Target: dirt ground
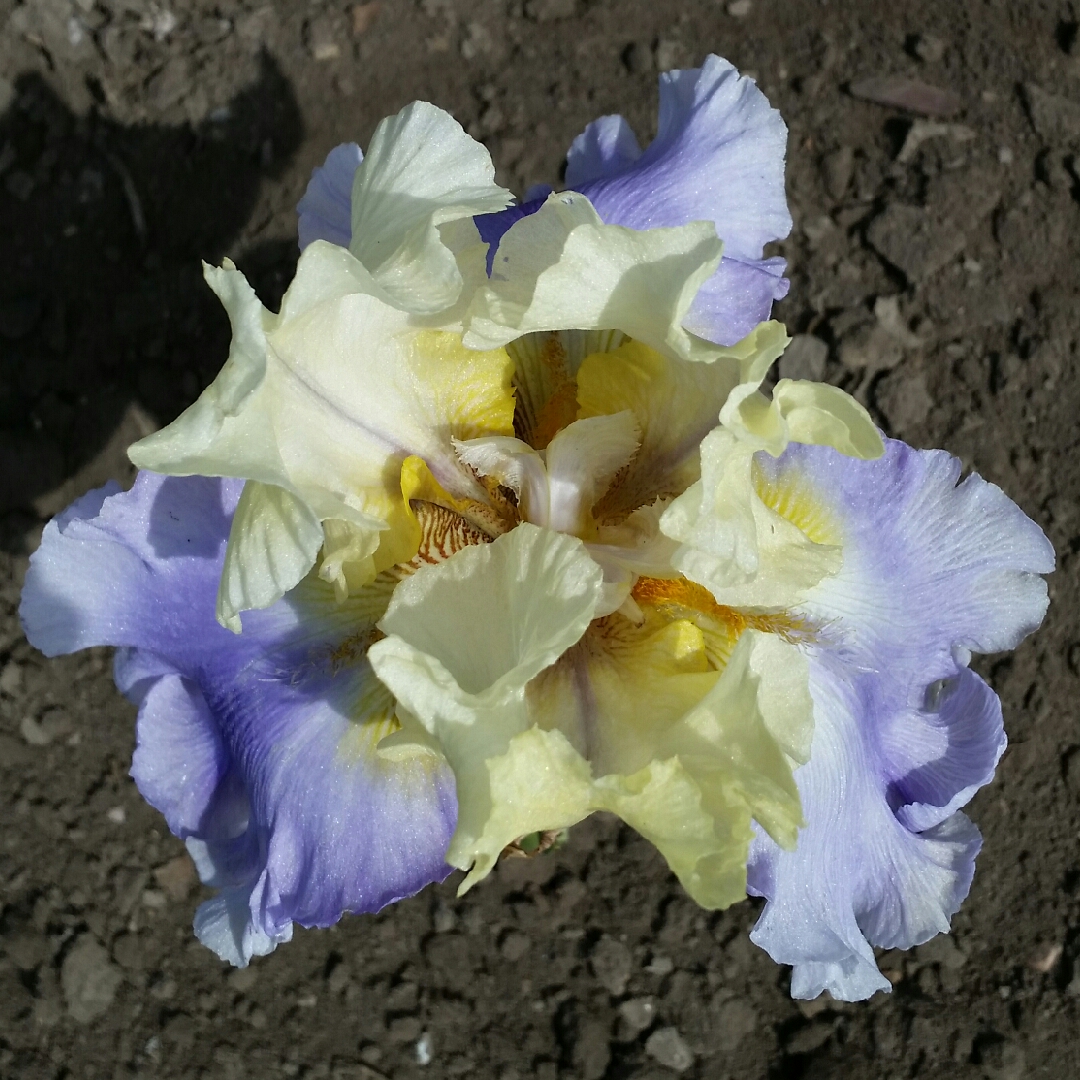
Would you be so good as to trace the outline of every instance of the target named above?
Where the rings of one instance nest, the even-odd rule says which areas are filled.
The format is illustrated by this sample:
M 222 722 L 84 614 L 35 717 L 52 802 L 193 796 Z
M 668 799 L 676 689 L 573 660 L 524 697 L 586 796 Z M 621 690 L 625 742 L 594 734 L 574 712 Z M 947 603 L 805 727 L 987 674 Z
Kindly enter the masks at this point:
M 381 0 L 381 5 L 299 0 L 0 0 L 0 1077 L 27 1080 L 176 1077 L 365 1080 L 448 1077 L 564 1079 L 912 1077 L 1003 1080 L 1080 1077 L 1080 633 L 1077 612 L 1080 287 L 1080 7 L 1060 0 L 692 0 Z M 201 895 L 183 851 L 129 780 L 134 711 L 113 688 L 104 650 L 48 663 L 21 638 L 16 612 L 20 581 L 44 520 L 80 491 L 125 473 L 123 446 L 178 413 L 215 374 L 227 353 L 228 322 L 200 278 L 199 260 L 231 256 L 273 304 L 295 266 L 295 205 L 311 170 L 338 141 L 366 142 L 377 120 L 417 97 L 445 106 L 489 149 L 508 187 L 558 181 L 567 145 L 592 117 L 622 111 L 645 141 L 654 128 L 656 70 L 697 64 L 711 50 L 752 73 L 789 122 L 789 191 L 796 228 L 779 250 L 791 263 L 792 291 L 777 313 L 801 336 L 787 369 L 828 378 L 859 395 L 889 432 L 920 446 L 944 446 L 1009 492 L 1048 532 L 1060 556 L 1045 627 L 1013 655 L 979 662 L 1003 698 L 1011 743 L 995 780 L 970 807 L 986 838 L 971 895 L 946 939 L 880 960 L 895 989 L 864 1004 L 792 1003 L 786 973 L 747 941 L 754 903 L 712 915 L 694 907 L 649 845 L 611 819 L 586 822 L 560 851 L 504 864 L 461 902 L 452 880 L 376 916 L 349 918 L 331 931 L 307 931 L 245 971 L 231 971 L 195 942 L 189 924 Z M 956 95 L 954 116 L 929 118 L 855 97 L 861 79 L 882 74 L 913 77 Z

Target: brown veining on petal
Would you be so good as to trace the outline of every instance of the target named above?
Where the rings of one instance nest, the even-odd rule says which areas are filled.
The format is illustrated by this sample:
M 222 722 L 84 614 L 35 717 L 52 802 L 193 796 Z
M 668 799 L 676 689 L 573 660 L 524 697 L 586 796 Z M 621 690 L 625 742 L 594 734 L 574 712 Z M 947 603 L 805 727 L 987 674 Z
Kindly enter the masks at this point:
M 422 565 L 442 562 L 465 547 L 490 542 L 493 538 L 459 513 L 434 503 L 423 500 L 411 500 L 410 505 L 422 530 L 418 552 L 408 564 L 400 564 L 411 572 Z

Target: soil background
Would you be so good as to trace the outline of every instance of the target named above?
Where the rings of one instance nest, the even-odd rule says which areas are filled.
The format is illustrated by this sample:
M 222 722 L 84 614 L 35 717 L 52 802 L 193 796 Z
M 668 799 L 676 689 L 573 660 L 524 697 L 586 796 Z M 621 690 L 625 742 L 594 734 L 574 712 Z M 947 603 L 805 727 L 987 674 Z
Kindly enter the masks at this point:
M 912 1077 L 1003 1080 L 1080 1077 L 1080 636 L 1077 613 L 1080 276 L 1080 54 L 1077 6 L 1057 0 L 735 0 L 422 0 L 360 5 L 309 0 L 0 0 L 0 1077 L 22 1080 L 489 1077 L 495 1079 Z M 185 853 L 129 780 L 135 712 L 113 688 L 105 650 L 48 663 L 23 640 L 16 615 L 19 586 L 44 521 L 80 492 L 113 476 L 129 481 L 123 447 L 191 402 L 227 356 L 228 321 L 201 279 L 199 261 L 232 257 L 274 305 L 296 265 L 295 206 L 312 168 L 339 141 L 366 143 L 378 119 L 421 97 L 448 109 L 491 150 L 501 181 L 520 193 L 533 182 L 558 183 L 568 143 L 596 115 L 622 111 L 645 142 L 655 130 L 656 70 L 697 64 L 712 51 L 752 73 L 790 124 L 788 187 L 796 228 L 776 249 L 789 259 L 792 290 L 777 312 L 799 336 L 782 369 L 829 379 L 858 394 L 888 431 L 918 446 L 943 446 L 1011 494 L 1049 533 L 1059 556 L 1046 625 L 1013 655 L 978 661 L 1003 699 L 1011 743 L 995 780 L 969 808 L 986 837 L 972 891 L 949 936 L 880 960 L 895 989 L 864 1004 L 790 1001 L 787 973 L 747 941 L 756 903 L 708 914 L 691 903 L 648 844 L 610 818 L 576 827 L 565 848 L 532 860 L 509 860 L 460 902 L 452 879 L 376 916 L 347 918 L 331 931 L 307 931 L 244 971 L 232 971 L 194 941 L 190 923 L 201 893 Z M 954 116 L 930 118 L 853 95 L 861 79 L 886 74 L 918 79 L 956 95 Z

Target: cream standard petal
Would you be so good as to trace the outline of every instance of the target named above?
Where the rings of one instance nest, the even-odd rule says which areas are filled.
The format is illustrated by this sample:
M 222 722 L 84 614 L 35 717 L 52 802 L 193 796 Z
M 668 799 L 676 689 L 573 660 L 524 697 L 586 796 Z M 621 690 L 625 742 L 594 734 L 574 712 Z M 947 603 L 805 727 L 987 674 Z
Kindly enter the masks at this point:
M 291 589 L 313 565 L 323 540 L 323 530 L 317 518 L 301 500 L 282 488 L 250 481 L 246 485 L 237 506 L 230 532 L 216 604 L 216 617 L 221 624 L 236 633 L 241 631 L 240 611 L 269 606 Z
M 413 326 L 408 315 L 374 296 L 370 275 L 347 251 L 321 241 L 307 247 L 278 317 L 263 311 L 241 275 L 234 270 L 207 273 L 238 327 L 229 363 L 215 382 L 175 423 L 132 447 L 129 454 L 138 466 L 173 475 L 197 474 L 242 477 L 291 492 L 317 520 L 347 523 L 331 527 L 326 576 L 341 589 L 414 554 L 419 533 L 401 494 L 401 468 L 408 456 L 422 457 L 441 486 L 456 496 L 484 499 L 484 492 L 453 451 L 451 440 L 512 433 L 511 362 L 505 351 L 478 352 L 463 348 L 458 334 Z M 285 553 L 261 552 L 261 564 L 292 565 L 299 578 L 310 568 Z M 285 537 L 285 532 L 262 530 L 264 540 Z M 236 549 L 254 552 L 255 537 Z
M 134 444 L 128 451 L 130 459 L 138 468 L 173 475 L 246 475 L 241 473 L 204 472 L 202 451 L 217 440 L 227 419 L 236 416 L 262 384 L 265 377 L 267 358 L 266 332 L 274 324 L 274 318 L 263 306 L 244 276 L 227 258 L 219 268 L 203 263 L 204 279 L 221 301 L 229 317 L 233 335 L 228 358 L 215 380 L 185 412 L 173 423 Z M 273 483 L 272 472 L 267 469 L 261 478 Z
M 660 521 L 664 534 L 682 543 L 671 564 L 688 578 L 706 587 L 718 603 L 734 607 L 791 607 L 798 604 L 808 589 L 840 568 L 841 552 L 836 543 L 817 542 L 766 502 L 755 487 L 753 463 L 754 447 L 721 426 L 704 439 L 701 448 L 702 477 L 668 507 Z
M 731 393 L 720 414 L 720 421 L 755 449 L 765 450 L 775 457 L 781 455 L 789 442 L 831 446 L 849 456 L 871 460 L 880 457 L 884 450 L 883 441 L 866 409 L 848 394 L 836 387 L 821 382 L 782 379 L 775 385 L 770 400 L 749 383 L 742 384 Z
M 585 197 L 572 191 L 552 195 L 539 211 L 515 223 L 501 239 L 488 286 L 476 293 L 466 318 L 466 344 L 479 348 L 499 347 L 529 332 L 552 330 L 619 330 L 670 356 L 698 360 L 711 360 L 724 350 L 685 331 L 680 322 L 702 283 L 710 277 L 720 260 L 722 245 L 711 222 L 695 222 L 675 228 L 640 231 L 604 224 Z
M 441 240 L 438 225 L 503 209 L 513 200 L 510 192 L 494 184 L 494 168 L 486 148 L 468 135 L 450 114 L 426 102 L 414 102 L 379 124 L 354 178 L 352 194 L 352 235 L 350 250 L 371 273 L 393 304 L 416 314 L 432 314 L 449 308 L 458 298 L 464 282 L 453 251 Z
M 529 685 L 531 715 L 543 729 L 561 731 L 592 770 L 588 809 L 615 812 L 657 846 L 695 900 L 707 907 L 723 907 L 744 898 L 747 851 L 755 818 L 783 845 L 791 846 L 802 817 L 787 750 L 808 744 L 812 722 L 811 701 L 805 689 L 806 665 L 799 663 L 796 649 L 765 634 L 747 630 L 739 638 L 722 673 L 709 666 L 704 632 L 686 618 L 671 622 L 646 603 L 643 623 L 637 627 L 618 614 L 595 622 L 577 646 Z M 797 686 L 800 676 L 805 686 L 801 698 Z
M 466 548 L 444 563 L 422 569 L 399 585 L 380 627 L 388 636 L 368 651 L 371 665 L 402 706 L 440 746 L 455 773 L 459 808 L 458 825 L 446 859 L 454 865 L 472 871 L 463 888 L 487 873 L 505 846 L 525 833 L 563 827 L 584 816 L 581 764 L 558 739 L 524 735 L 530 727 L 524 686 L 577 641 L 588 626 L 601 595 L 601 572 L 577 539 L 525 523 L 488 545 Z M 393 752 L 402 752 L 398 738 Z
M 706 435 L 716 426 L 721 407 L 742 378 L 739 361 L 727 356 L 705 364 L 671 359 L 639 341 L 630 340 L 609 352 L 597 352 L 585 358 L 577 374 L 577 399 L 581 418 L 631 411 L 640 431 L 641 449 L 603 501 L 597 518 L 619 520 L 635 509 L 658 498 L 678 496 L 700 476 L 699 446 Z

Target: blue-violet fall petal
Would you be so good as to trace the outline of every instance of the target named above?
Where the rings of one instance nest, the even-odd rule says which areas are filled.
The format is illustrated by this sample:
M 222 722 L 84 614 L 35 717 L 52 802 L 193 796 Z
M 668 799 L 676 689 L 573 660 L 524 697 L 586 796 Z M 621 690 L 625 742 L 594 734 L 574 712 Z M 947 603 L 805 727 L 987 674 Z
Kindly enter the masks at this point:
M 434 756 L 391 762 L 375 754 L 376 743 L 388 729 L 393 703 L 366 663 L 366 641 L 385 604 L 370 598 L 336 604 L 330 586 L 311 576 L 280 602 L 245 619 L 244 632 L 235 636 L 217 625 L 213 609 L 231 518 L 243 484 L 235 480 L 170 478 L 142 472 L 131 492 L 92 492 L 47 526 L 27 576 L 20 612 L 29 640 L 49 656 L 93 645 L 117 645 L 117 684 L 140 708 L 132 773 L 144 797 L 164 814 L 171 830 L 186 841 L 205 882 L 224 891 L 201 907 L 194 922 L 200 938 L 224 958 L 241 965 L 290 937 L 293 925 L 332 925 L 345 912 L 374 911 L 447 875 L 444 854 L 456 823 L 453 776 Z
M 642 153 L 622 117 L 605 116 L 594 122 L 576 139 L 568 154 L 566 186 L 587 196 L 605 222 L 640 229 L 676 226 L 699 220 L 712 220 L 724 245 L 724 256 L 715 280 L 690 310 L 686 324 L 695 333 L 722 344 L 732 344 L 769 316 L 773 300 L 784 297 L 788 287 L 775 260 L 761 261 L 765 243 L 786 237 L 792 228 L 784 188 L 784 164 L 788 129 L 752 80 L 741 76 L 727 61 L 711 55 L 701 69 L 664 72 L 660 77 L 658 135 Z M 751 286 L 743 266 L 760 270 L 760 279 Z
M 768 900 L 751 938 L 779 962 L 793 965 L 792 996 L 809 999 L 826 990 L 836 999 L 857 1000 L 890 986 L 877 969 L 872 946 L 906 949 L 944 931 L 969 889 L 981 840 L 977 830 L 959 810 L 991 777 L 1005 745 L 1000 705 L 992 690 L 966 666 L 971 653 L 1012 649 L 1041 622 L 1048 603 L 1043 575 L 1054 568 L 1054 551 L 1041 531 L 999 488 L 972 474 L 959 483 L 961 463 L 943 451 L 920 451 L 887 439 L 884 457 L 874 462 L 848 458 L 828 448 L 793 445 L 780 459 L 757 455 L 767 484 L 802 497 L 833 520 L 843 539 L 843 567 L 812 590 L 801 614 L 820 629 L 820 643 L 808 651 L 815 723 L 810 761 L 796 773 L 807 823 L 793 852 L 782 851 L 762 833 L 754 843 L 749 871 L 750 889 Z

